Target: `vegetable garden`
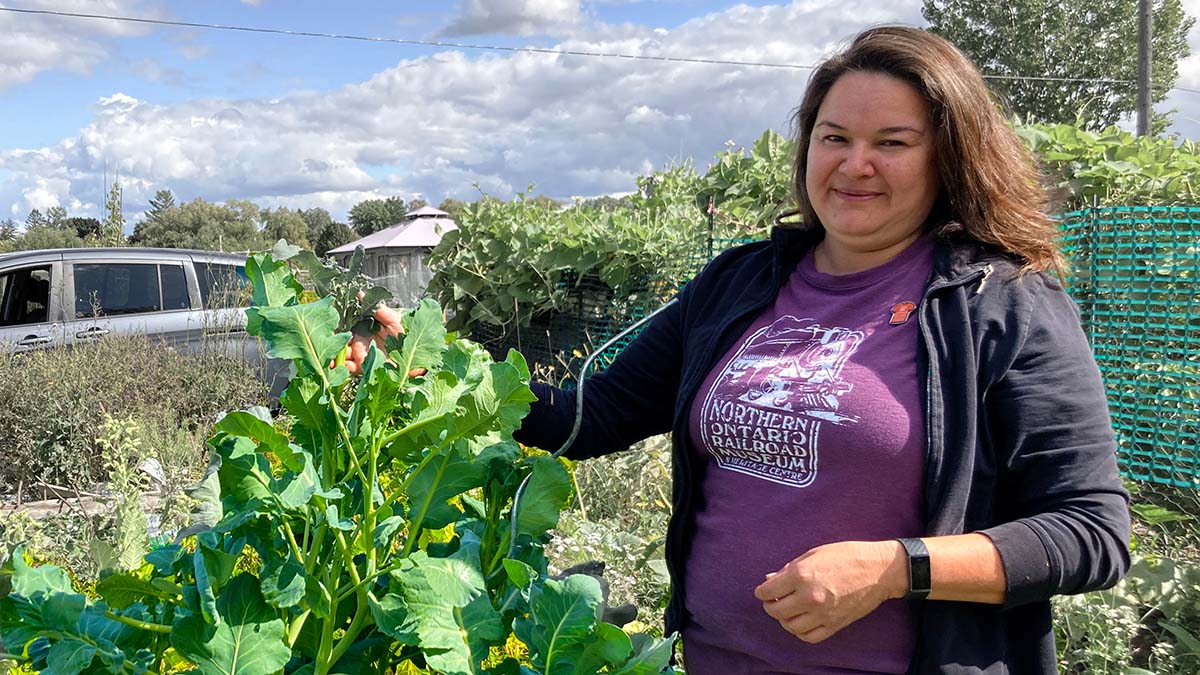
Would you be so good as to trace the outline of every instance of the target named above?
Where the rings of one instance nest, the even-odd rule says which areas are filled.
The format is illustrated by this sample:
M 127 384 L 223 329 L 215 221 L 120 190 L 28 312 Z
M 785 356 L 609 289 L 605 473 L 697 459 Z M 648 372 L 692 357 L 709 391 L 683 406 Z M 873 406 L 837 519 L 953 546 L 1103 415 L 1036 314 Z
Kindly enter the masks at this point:
M 652 626 L 666 598 L 661 543 L 668 509 L 669 463 L 663 439 L 651 439 L 639 451 L 575 466 L 516 444 L 511 437 L 531 402 L 530 378 L 569 385 L 585 354 L 663 302 L 720 249 L 764 234 L 788 200 L 789 142 L 768 131 L 749 150 L 727 149 L 703 174 L 684 164 L 639 179 L 636 192 L 612 206 L 581 203 L 559 211 L 523 194 L 508 202 L 486 198 L 469 205 L 430 261 L 437 271 L 427 300 L 404 313 L 405 335 L 371 351 L 361 377 L 351 377 L 338 358 L 379 294 L 356 276 L 282 243 L 248 264 L 254 298 L 249 327 L 273 355 L 293 361 L 296 371 L 277 416 L 257 406 L 225 414 L 211 427 L 195 486 L 171 508 L 189 514 L 152 547 L 136 509 L 137 490 L 121 491 L 139 460 L 128 427 L 109 419 L 103 439 L 117 511 L 91 570 L 10 522 L 0 524 L 0 540 L 11 552 L 0 571 L 0 671 L 63 673 L 286 673 L 645 674 L 669 672 L 674 640 Z M 1127 210 L 1078 214 L 1065 222 L 1066 242 L 1076 262 L 1071 282 L 1106 375 L 1137 518 L 1134 571 L 1113 591 L 1057 600 L 1055 608 L 1063 672 L 1183 674 L 1200 670 L 1200 526 L 1194 471 L 1138 472 L 1138 462 L 1154 452 L 1194 467 L 1194 431 L 1200 418 L 1194 301 L 1200 264 L 1196 230 L 1179 225 L 1164 239 L 1161 211 L 1139 220 Z M 1183 205 L 1195 203 L 1196 148 L 1107 130 L 1098 134 L 1064 126 L 1023 128 L 1022 133 L 1057 184 L 1065 213 L 1100 203 Z M 633 602 L 644 621 L 618 626 L 608 608 Z M 596 558 L 609 564 L 604 576 L 562 573 Z M 1100 340 L 1107 331 L 1145 336 L 1106 351 Z M 1157 407 L 1123 418 L 1121 404 L 1154 399 Z M 1139 311 L 1149 319 L 1115 325 Z

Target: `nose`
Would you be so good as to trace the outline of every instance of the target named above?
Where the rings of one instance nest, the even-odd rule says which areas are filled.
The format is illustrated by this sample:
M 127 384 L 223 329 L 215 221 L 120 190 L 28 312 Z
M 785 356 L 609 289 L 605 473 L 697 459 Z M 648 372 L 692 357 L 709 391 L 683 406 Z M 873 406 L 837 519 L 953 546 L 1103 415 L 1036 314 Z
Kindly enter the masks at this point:
M 846 150 L 846 154 L 839 168 L 843 174 L 853 177 L 869 177 L 874 175 L 875 171 L 873 155 L 869 146 L 862 143 L 852 143 Z

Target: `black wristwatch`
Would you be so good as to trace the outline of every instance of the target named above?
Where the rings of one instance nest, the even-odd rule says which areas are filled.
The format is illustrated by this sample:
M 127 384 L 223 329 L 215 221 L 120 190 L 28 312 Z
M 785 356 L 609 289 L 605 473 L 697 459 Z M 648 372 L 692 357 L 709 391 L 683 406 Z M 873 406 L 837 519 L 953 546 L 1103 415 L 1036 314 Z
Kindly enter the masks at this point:
M 929 553 L 927 548 L 921 538 L 901 538 L 897 540 L 904 548 L 907 554 L 909 575 L 909 584 L 905 599 L 916 600 L 925 599 L 931 591 L 931 577 Z

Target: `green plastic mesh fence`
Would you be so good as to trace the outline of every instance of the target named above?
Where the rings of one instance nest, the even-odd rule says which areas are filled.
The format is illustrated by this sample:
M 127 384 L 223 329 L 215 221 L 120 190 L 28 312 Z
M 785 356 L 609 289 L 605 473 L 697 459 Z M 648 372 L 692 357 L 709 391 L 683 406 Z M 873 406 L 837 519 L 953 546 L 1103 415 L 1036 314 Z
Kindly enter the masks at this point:
M 1119 206 L 1089 209 L 1063 216 L 1064 248 L 1073 263 L 1069 289 L 1081 309 L 1083 323 L 1105 381 L 1124 474 L 1141 481 L 1180 488 L 1200 488 L 1200 454 L 1196 443 L 1200 430 L 1200 305 L 1200 207 L 1129 207 Z

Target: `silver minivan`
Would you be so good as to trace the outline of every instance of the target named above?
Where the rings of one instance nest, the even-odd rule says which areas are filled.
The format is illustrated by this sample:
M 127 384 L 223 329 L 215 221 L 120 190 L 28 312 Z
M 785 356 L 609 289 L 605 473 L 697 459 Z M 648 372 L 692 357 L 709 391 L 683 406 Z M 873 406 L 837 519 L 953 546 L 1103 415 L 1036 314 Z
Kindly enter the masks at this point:
M 149 335 L 183 351 L 197 350 L 202 343 L 215 344 L 264 370 L 274 398 L 286 383 L 286 363 L 264 361 L 258 340 L 245 333 L 245 256 L 196 250 L 133 248 L 84 248 L 18 252 L 0 255 L 0 350 L 11 352 L 71 345 L 112 335 Z

